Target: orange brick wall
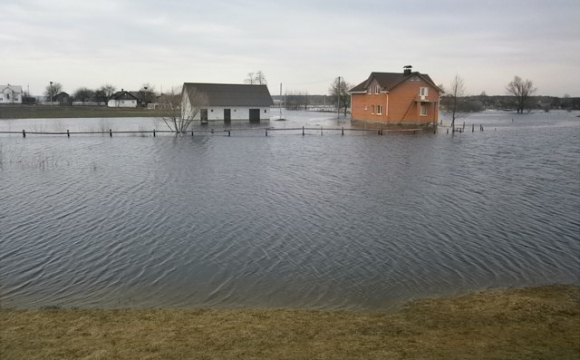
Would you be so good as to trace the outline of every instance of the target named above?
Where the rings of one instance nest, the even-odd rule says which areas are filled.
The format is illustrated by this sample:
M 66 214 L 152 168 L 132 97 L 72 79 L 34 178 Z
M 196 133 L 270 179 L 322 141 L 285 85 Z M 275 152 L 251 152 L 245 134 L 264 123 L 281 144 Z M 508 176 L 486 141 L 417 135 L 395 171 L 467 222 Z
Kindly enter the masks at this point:
M 389 94 L 352 94 L 351 111 L 352 119 L 373 122 L 383 122 L 393 124 L 417 124 L 436 123 L 438 120 L 438 108 L 439 94 L 437 90 L 422 80 L 418 81 L 408 81 L 395 87 Z M 425 103 L 414 102 L 419 98 L 419 87 L 428 87 L 428 94 Z M 427 116 L 421 116 L 420 114 L 420 104 L 427 106 Z M 376 113 L 377 105 L 383 105 L 382 116 Z M 374 81 L 370 88 L 374 92 Z M 375 109 L 373 114 L 373 104 Z

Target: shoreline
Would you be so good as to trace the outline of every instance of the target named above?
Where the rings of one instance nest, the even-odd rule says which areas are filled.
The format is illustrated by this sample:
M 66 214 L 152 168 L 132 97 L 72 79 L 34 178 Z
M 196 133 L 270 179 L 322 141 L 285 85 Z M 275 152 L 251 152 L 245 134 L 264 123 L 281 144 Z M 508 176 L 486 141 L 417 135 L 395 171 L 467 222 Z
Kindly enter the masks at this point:
M 34 310 L 0 309 L 0 352 L 3 360 L 24 358 L 35 359 L 117 358 L 122 359 L 240 358 L 263 359 L 427 359 L 482 359 L 486 358 L 535 359 L 578 359 L 580 351 L 580 285 L 552 285 L 539 287 L 488 290 L 465 295 L 417 300 L 402 305 L 398 311 L 374 312 L 277 309 L 224 310 L 226 309 L 77 309 L 46 308 Z

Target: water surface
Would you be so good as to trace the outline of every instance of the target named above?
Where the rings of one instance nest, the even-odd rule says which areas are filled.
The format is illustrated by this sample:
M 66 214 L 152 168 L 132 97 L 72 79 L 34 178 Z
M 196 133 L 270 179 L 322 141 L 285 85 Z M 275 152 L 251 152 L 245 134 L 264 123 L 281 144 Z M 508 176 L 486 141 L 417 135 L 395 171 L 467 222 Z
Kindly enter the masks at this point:
M 328 132 L 315 133 L 270 132 L 267 138 L 261 130 L 210 136 L 72 136 L 0 136 L 0 300 L 2 306 L 29 308 L 51 305 L 89 307 L 273 307 L 375 310 L 387 309 L 404 300 L 428 296 L 454 294 L 495 287 L 539 285 L 554 283 L 580 283 L 580 123 L 573 113 L 560 112 L 519 115 L 487 111 L 465 119 L 468 132 L 451 136 L 440 128 L 438 134 L 376 134 Z M 103 126 L 100 119 L 0 120 L 0 130 L 25 128 L 29 126 L 80 129 Z M 272 122 L 260 127 L 349 126 L 344 119 L 339 123 L 332 115 L 288 112 L 288 122 Z M 150 128 L 152 119 L 106 119 L 107 126 L 120 130 Z M 486 131 L 476 131 L 481 123 Z

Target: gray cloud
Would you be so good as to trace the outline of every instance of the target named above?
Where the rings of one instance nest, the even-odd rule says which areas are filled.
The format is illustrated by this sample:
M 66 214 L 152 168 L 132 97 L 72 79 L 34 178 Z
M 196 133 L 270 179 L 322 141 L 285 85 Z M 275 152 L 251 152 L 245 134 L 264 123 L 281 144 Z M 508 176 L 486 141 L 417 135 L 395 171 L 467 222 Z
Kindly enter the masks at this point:
M 580 29 L 578 22 L 580 7 L 577 0 L 537 1 L 404 1 L 272 1 L 268 2 L 248 0 L 214 2 L 196 1 L 104 0 L 99 2 L 66 0 L 39 1 L 23 0 L 0 6 L 0 21 L 7 30 L 0 34 L 0 83 L 30 84 L 32 92 L 40 93 L 49 81 L 60 81 L 69 93 L 81 86 L 96 87 L 106 82 L 133 89 L 146 82 L 167 88 L 188 81 L 241 82 L 249 71 L 263 70 L 275 90 L 281 81 L 287 89 L 305 90 L 311 93 L 325 93 L 331 80 L 340 74 L 353 84 L 362 81 L 372 71 L 400 71 L 403 65 L 412 64 L 419 71 L 429 73 L 436 82 L 447 84 L 456 73 L 464 76 L 469 91 L 475 93 L 502 94 L 506 83 L 515 75 L 533 79 L 542 94 L 562 96 L 565 92 L 579 97 Z

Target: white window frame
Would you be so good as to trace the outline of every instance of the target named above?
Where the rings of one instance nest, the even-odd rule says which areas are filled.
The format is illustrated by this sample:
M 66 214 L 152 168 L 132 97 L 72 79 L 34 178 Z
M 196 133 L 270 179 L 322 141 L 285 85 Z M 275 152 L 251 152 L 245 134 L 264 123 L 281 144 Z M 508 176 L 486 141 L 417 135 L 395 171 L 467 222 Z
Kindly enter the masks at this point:
M 382 115 L 382 105 L 376 105 L 377 112 L 375 113 L 378 115 Z
M 427 110 L 427 106 L 425 105 L 421 105 L 420 110 L 420 116 L 427 116 L 428 112 Z
M 380 85 L 375 85 L 375 94 L 380 94 Z
M 420 87 L 419 90 L 419 95 L 422 96 L 428 96 L 428 87 Z

